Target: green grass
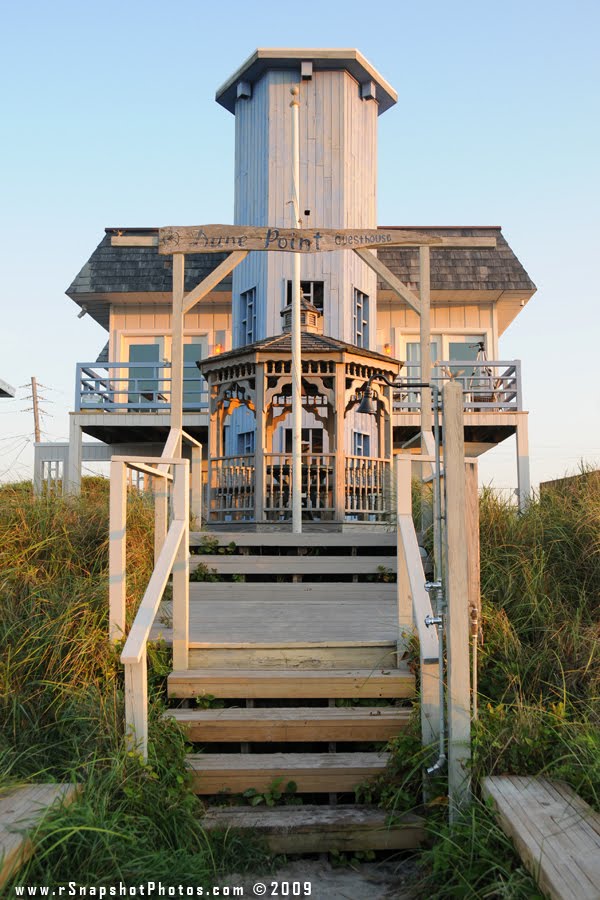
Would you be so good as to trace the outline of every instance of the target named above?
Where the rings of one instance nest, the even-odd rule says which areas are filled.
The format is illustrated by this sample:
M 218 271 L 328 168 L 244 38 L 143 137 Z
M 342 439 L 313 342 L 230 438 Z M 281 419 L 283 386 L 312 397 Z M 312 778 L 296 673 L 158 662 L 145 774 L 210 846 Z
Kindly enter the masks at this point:
M 243 869 L 264 856 L 259 848 L 232 835 L 209 839 L 201 827 L 202 804 L 189 789 L 184 764 L 186 748 L 180 729 L 162 720 L 165 677 L 170 668 L 170 652 L 162 645 L 149 647 L 150 737 L 148 764 L 126 751 L 123 738 L 123 673 L 117 654 L 107 641 L 108 553 L 108 484 L 102 479 L 84 479 L 82 497 L 32 499 L 30 483 L 0 487 L 0 791 L 20 782 L 78 782 L 84 789 L 72 805 L 51 815 L 36 836 L 37 853 L 16 876 L 14 883 L 109 885 L 120 879 L 130 885 L 153 878 L 167 885 L 210 883 L 222 872 Z M 152 569 L 152 508 L 142 496 L 132 492 L 128 507 L 128 615 L 138 604 Z
M 447 827 L 444 800 L 438 783 L 432 788 L 429 812 L 433 845 L 423 856 L 422 895 L 431 898 L 509 897 L 521 900 L 539 895 L 510 843 L 500 830 L 490 809 L 480 799 L 480 782 L 485 775 L 530 774 L 565 780 L 598 811 L 600 807 L 600 478 L 576 479 L 534 499 L 524 515 L 486 489 L 480 498 L 481 575 L 483 642 L 478 656 L 479 720 L 474 724 L 472 769 L 475 803 L 453 828 Z M 411 753 L 406 737 L 399 742 L 392 769 L 380 797 L 387 809 L 406 809 L 420 805 L 420 783 L 415 776 L 418 753 Z M 420 495 L 414 491 L 415 508 L 420 512 Z M 418 736 L 418 721 L 414 721 L 414 737 Z

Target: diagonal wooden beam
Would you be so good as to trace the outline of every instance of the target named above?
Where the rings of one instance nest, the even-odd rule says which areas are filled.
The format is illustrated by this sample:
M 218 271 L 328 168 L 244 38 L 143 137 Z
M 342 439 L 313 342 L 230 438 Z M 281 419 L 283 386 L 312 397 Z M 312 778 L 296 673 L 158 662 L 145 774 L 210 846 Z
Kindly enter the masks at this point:
M 188 311 L 197 303 L 201 300 L 209 293 L 247 257 L 249 251 L 233 251 L 219 265 L 191 291 L 184 297 L 183 311 L 185 315 Z
M 404 300 L 421 316 L 421 303 L 419 297 L 397 278 L 385 264 L 375 256 L 371 250 L 357 248 L 353 250 L 360 258 L 388 284 L 390 288 Z

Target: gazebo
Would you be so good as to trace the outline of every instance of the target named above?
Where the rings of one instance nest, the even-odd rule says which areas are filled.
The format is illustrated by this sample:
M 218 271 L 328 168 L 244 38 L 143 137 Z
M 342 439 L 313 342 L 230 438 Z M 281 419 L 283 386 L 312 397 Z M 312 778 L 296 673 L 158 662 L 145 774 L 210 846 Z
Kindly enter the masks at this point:
M 380 376 L 393 382 L 403 364 L 388 356 L 323 335 L 320 311 L 303 301 L 301 320 L 303 435 L 302 472 L 302 519 L 341 528 L 345 522 L 386 523 L 391 515 L 392 388 L 383 382 L 377 386 L 375 416 L 363 414 L 357 411 L 367 382 Z M 209 524 L 255 523 L 257 528 L 276 523 L 281 527 L 291 526 L 291 431 L 285 424 L 291 410 L 291 307 L 282 310 L 284 332 L 198 362 L 198 366 L 207 380 L 210 404 L 207 517 Z

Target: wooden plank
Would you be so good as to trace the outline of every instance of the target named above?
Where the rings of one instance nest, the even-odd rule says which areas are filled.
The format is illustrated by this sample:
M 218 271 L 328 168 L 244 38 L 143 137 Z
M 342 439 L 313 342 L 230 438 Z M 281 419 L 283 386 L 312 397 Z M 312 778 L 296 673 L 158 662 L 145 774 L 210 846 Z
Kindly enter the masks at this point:
M 113 235 L 111 238 L 111 245 L 118 247 L 151 247 L 158 246 L 158 234 L 146 235 L 126 235 Z
M 396 591 L 394 583 L 351 583 L 313 582 L 281 584 L 276 583 L 208 582 L 193 582 L 190 586 L 190 599 L 195 602 L 211 600 L 227 601 L 232 603 L 238 600 L 252 600 L 285 602 L 294 603 L 304 599 L 313 601 L 334 600 L 342 603 L 356 601 L 367 603 L 395 600 Z
M 298 698 L 373 698 L 406 699 L 414 695 L 414 677 L 406 668 L 390 669 L 380 670 L 298 670 L 292 669 L 264 670 L 190 670 L 172 673 L 168 678 L 168 693 L 169 697 L 192 698 L 207 694 L 217 697 L 234 699 L 259 698 Z
M 546 779 L 512 776 L 493 776 L 483 779 L 482 789 L 484 796 L 492 799 L 501 825 L 506 833 L 513 841 L 526 867 L 537 881 L 541 889 L 553 900 L 597 900 L 600 895 L 600 816 L 567 786 Z
M 368 249 L 355 249 L 356 254 L 387 283 L 390 288 L 413 309 L 420 315 L 421 313 L 421 302 L 418 296 L 412 291 L 379 259 Z
M 384 772 L 389 758 L 387 753 L 358 753 L 347 753 L 199 754 L 188 754 L 186 762 L 193 775 L 193 790 L 204 795 L 212 795 L 226 790 L 236 794 L 252 787 L 259 791 L 269 790 L 275 779 L 282 778 L 284 787 L 287 781 L 295 781 L 298 792 L 309 793 L 351 792 L 361 782 Z
M 196 226 L 171 226 L 160 228 L 158 238 L 158 254 L 195 253 L 211 253 L 231 251 L 264 251 L 308 253 L 371 248 L 428 246 L 449 247 L 496 247 L 496 238 L 477 237 L 463 238 L 447 237 L 409 230 L 306 228 L 308 229 L 211 224 Z
M 126 528 L 127 492 L 125 464 L 120 460 L 112 459 L 110 466 L 109 533 L 109 637 L 112 642 L 120 641 L 124 637 L 126 624 Z
M 332 575 L 343 574 L 363 574 L 378 575 L 378 569 L 384 568 L 388 572 L 396 572 L 396 559 L 392 556 L 326 556 L 292 555 L 288 556 L 274 555 L 238 555 L 204 554 L 190 557 L 190 572 L 202 564 L 220 574 L 241 574 L 258 575 L 273 574 L 277 575 L 310 574 L 328 574 Z
M 448 778 L 451 821 L 459 808 L 468 802 L 470 795 L 469 763 L 471 756 L 471 711 L 469 642 L 468 575 L 467 546 L 465 541 L 466 521 L 465 490 L 465 467 L 462 387 L 458 382 L 452 381 L 445 384 L 443 390 L 443 436 L 445 479 L 446 590 L 447 609 L 446 626 L 447 656 L 448 762 Z
M 357 642 L 335 647 L 325 643 L 308 646 L 289 644 L 285 646 L 272 645 L 218 646 L 211 644 L 203 646 L 191 641 L 188 657 L 189 668 L 214 669 L 295 669 L 346 669 L 394 667 L 396 663 L 396 643 L 390 642 L 386 645 L 361 643 Z
M 173 719 L 185 728 L 189 740 L 203 742 L 256 742 L 295 741 L 300 742 L 323 741 L 386 741 L 401 733 L 407 727 L 412 710 L 405 708 L 381 707 L 342 708 L 328 707 L 298 707 L 294 708 L 239 708 L 199 710 L 169 710 L 164 716 Z
M 381 548 L 390 547 L 395 553 L 396 543 L 396 531 L 370 531 L 364 532 L 359 530 L 350 532 L 304 532 L 300 534 L 279 531 L 267 532 L 190 532 L 190 546 L 200 546 L 216 538 L 223 548 L 233 542 L 238 548 L 253 547 L 275 548 L 306 547 L 314 547 Z
M 35 848 L 27 832 L 36 828 L 44 818 L 51 807 L 60 803 L 67 805 L 73 801 L 79 789 L 76 785 L 64 784 L 36 784 L 9 788 L 0 795 L 0 889 L 4 886 L 9 879 L 32 854 Z
M 414 814 L 404 814 L 390 826 L 386 811 L 367 806 L 347 805 L 333 807 L 308 805 L 267 808 L 247 807 L 215 807 L 208 809 L 202 820 L 202 827 L 208 831 L 226 831 L 230 829 L 259 835 L 266 840 L 271 853 L 312 853 L 331 851 L 413 849 L 425 841 L 426 833 L 423 820 Z

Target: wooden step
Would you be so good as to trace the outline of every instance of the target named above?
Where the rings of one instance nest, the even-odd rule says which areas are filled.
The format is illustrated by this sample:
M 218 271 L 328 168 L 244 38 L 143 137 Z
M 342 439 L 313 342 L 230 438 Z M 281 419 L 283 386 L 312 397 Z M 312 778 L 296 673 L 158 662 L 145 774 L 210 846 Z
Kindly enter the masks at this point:
M 190 587 L 190 604 L 215 601 L 230 603 L 238 601 L 256 601 L 261 602 L 270 601 L 290 604 L 306 600 L 317 601 L 333 601 L 344 604 L 348 603 L 371 604 L 378 602 L 388 602 L 395 599 L 397 590 L 396 583 L 288 583 L 284 584 L 272 583 L 191 582 Z
M 190 572 L 202 565 L 220 575 L 251 575 L 255 576 L 276 575 L 365 575 L 380 576 L 384 570 L 395 575 L 397 568 L 397 556 L 327 556 L 291 555 L 287 556 L 275 555 L 235 555 L 206 554 L 190 556 Z
M 231 754 L 189 754 L 185 760 L 193 775 L 193 791 L 205 795 L 213 795 L 223 791 L 242 793 L 251 787 L 260 792 L 268 791 L 276 779 L 283 779 L 281 786 L 284 790 L 287 782 L 294 781 L 298 793 L 352 792 L 357 785 L 380 774 L 385 770 L 389 755 L 385 753 L 284 753 L 262 754 L 247 753 Z
M 416 849 L 426 840 L 426 832 L 423 819 L 413 814 L 407 813 L 396 817 L 393 825 L 388 824 L 388 815 L 384 810 L 362 805 L 319 806 L 313 805 L 275 807 L 216 807 L 208 809 L 201 822 L 206 831 L 226 831 L 233 829 L 262 837 L 273 854 L 295 854 L 340 851 Z
M 198 742 L 250 742 L 387 741 L 399 734 L 407 727 L 411 712 L 409 708 L 377 707 L 343 708 L 316 707 L 292 708 L 244 708 L 180 710 L 171 710 L 165 714 L 185 727 L 188 739 Z
M 298 670 L 294 669 L 256 670 L 199 669 L 173 672 L 168 678 L 168 693 L 169 697 L 190 698 L 206 695 L 222 698 L 243 699 L 266 698 L 280 699 L 293 698 L 299 699 L 318 698 L 373 698 L 406 699 L 414 696 L 415 686 L 414 677 L 406 667 L 385 669 L 331 670 Z
M 397 656 L 396 641 L 378 642 L 322 642 L 256 643 L 252 642 L 226 643 L 213 643 L 191 642 L 188 657 L 189 668 L 238 669 L 353 669 L 395 667 Z
M 304 531 L 300 534 L 276 530 L 269 532 L 190 532 L 190 546 L 203 546 L 209 541 L 218 540 L 220 546 L 226 547 L 231 543 L 235 544 L 236 548 L 253 547 L 275 548 L 314 547 L 373 548 L 396 547 L 397 537 L 395 530 L 385 531 L 366 531 L 354 530 L 350 532 L 329 532 L 325 531 L 313 532 Z

